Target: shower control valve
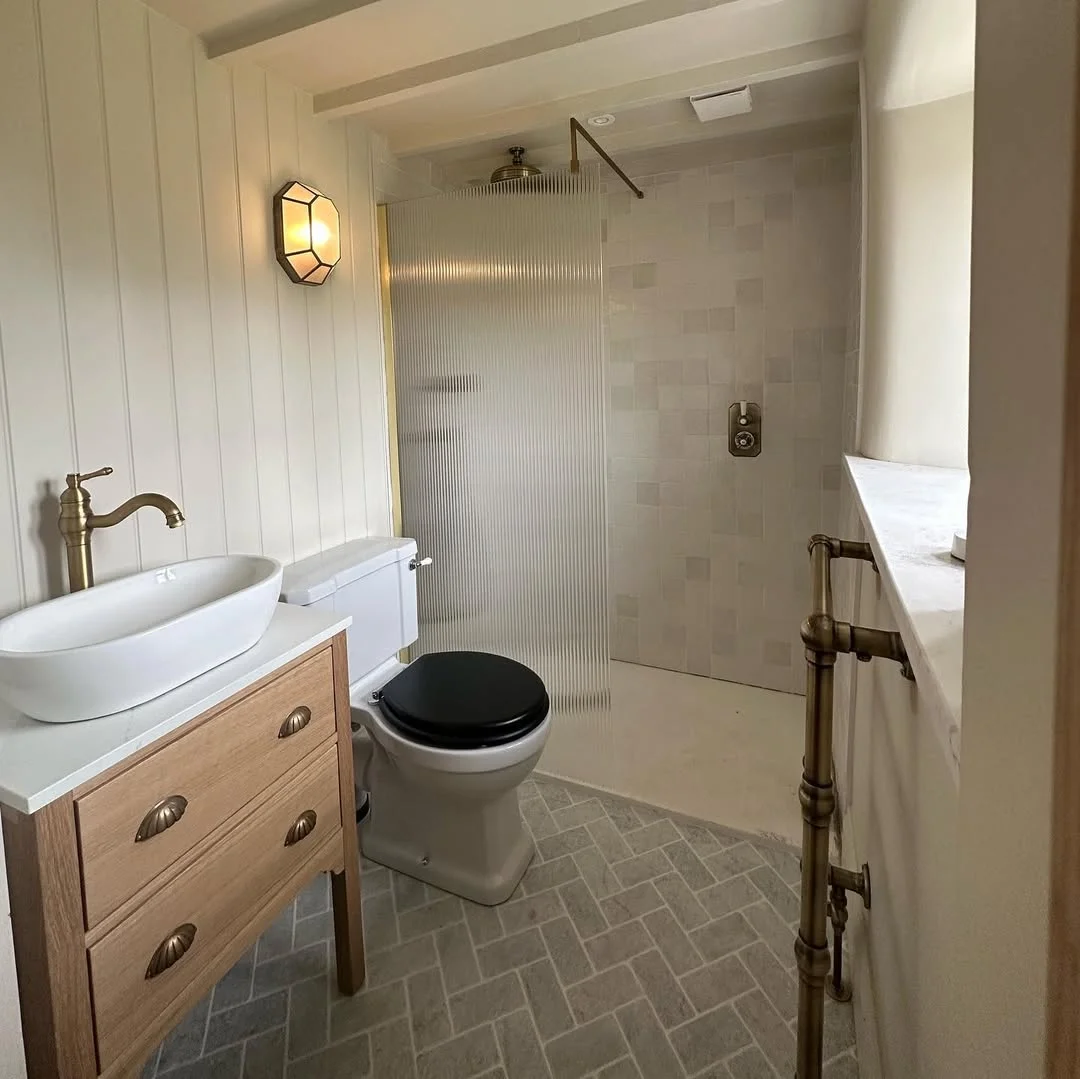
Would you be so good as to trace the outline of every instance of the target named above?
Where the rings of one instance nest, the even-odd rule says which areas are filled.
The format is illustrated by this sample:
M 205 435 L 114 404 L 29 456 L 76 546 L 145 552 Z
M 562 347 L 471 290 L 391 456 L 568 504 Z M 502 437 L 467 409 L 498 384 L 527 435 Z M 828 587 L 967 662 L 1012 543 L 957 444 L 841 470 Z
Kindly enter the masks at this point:
M 745 400 L 732 403 L 728 411 L 729 415 L 728 432 L 729 440 L 728 447 L 731 454 L 738 457 L 755 457 L 761 453 L 761 434 L 762 414 L 760 404 Z

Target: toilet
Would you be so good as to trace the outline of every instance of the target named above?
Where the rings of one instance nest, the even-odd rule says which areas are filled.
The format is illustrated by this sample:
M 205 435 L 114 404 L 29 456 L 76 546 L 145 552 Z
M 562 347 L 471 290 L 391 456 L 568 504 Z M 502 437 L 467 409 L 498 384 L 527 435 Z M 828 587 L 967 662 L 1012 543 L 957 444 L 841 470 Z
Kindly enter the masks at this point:
M 523 824 L 518 805 L 518 788 L 537 764 L 550 732 L 549 698 L 541 679 L 529 668 L 503 656 L 475 651 L 430 652 L 407 664 L 397 654 L 418 639 L 416 574 L 420 567 L 415 540 L 400 538 L 358 539 L 285 567 L 281 595 L 283 601 L 352 615 L 347 637 L 357 786 L 369 796 L 368 813 L 359 826 L 361 851 L 371 860 L 484 905 L 504 902 L 516 887 L 534 854 L 532 841 Z

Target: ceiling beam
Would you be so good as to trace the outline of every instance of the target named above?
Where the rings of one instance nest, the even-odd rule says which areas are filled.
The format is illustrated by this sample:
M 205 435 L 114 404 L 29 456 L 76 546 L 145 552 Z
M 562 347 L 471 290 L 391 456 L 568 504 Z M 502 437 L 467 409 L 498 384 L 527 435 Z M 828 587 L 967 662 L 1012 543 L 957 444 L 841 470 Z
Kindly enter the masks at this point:
M 618 111 L 702 92 L 732 88 L 822 70 L 858 61 L 861 51 L 861 39 L 856 35 L 844 35 L 739 58 L 539 104 L 481 116 L 450 126 L 444 123 L 416 125 L 395 129 L 390 140 L 391 149 L 399 156 L 423 153 L 463 146 L 565 123 L 570 115 L 582 117 L 598 111 Z
M 593 16 L 541 30 L 527 35 L 468 51 L 315 95 L 314 112 L 321 113 L 360 112 L 369 110 L 446 80 L 534 56 L 563 49 L 611 35 L 731 4 L 741 4 L 746 0 L 638 0 L 633 3 Z
M 268 14 L 260 14 L 231 23 L 203 36 L 203 42 L 210 59 L 236 55 L 270 41 L 278 39 L 381 1 L 379 0 L 305 0 L 294 6 Z

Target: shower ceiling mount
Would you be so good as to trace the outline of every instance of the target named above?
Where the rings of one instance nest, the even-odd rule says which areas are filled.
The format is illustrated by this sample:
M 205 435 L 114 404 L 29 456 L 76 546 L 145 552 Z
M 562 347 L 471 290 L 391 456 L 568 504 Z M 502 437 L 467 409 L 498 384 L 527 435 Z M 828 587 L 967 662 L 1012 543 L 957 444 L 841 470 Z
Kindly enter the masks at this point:
M 571 173 L 577 173 L 580 169 L 577 139 L 579 133 L 585 138 L 601 157 L 633 192 L 638 199 L 644 199 L 644 192 L 635 185 L 609 154 L 605 151 L 588 131 L 575 117 L 571 117 L 569 122 L 570 128 L 571 155 L 570 168 Z

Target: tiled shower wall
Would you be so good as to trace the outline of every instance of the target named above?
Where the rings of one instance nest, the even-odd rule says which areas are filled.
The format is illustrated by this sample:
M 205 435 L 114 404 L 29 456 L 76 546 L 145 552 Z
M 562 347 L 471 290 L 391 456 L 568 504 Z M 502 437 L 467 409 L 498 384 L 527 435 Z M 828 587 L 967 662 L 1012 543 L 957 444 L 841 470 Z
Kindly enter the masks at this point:
M 838 513 L 848 322 L 851 210 L 851 133 L 842 143 L 779 151 L 774 139 L 768 156 L 726 161 L 722 142 L 710 162 L 698 146 L 689 168 L 685 148 L 628 169 L 647 197 L 642 201 L 609 180 L 605 196 L 605 265 L 608 321 L 611 608 L 613 658 L 800 693 L 806 679 L 798 630 L 807 608 L 807 538 L 814 532 L 835 530 Z M 732 458 L 727 449 L 728 407 L 743 398 L 763 405 L 762 454 L 755 458 Z

